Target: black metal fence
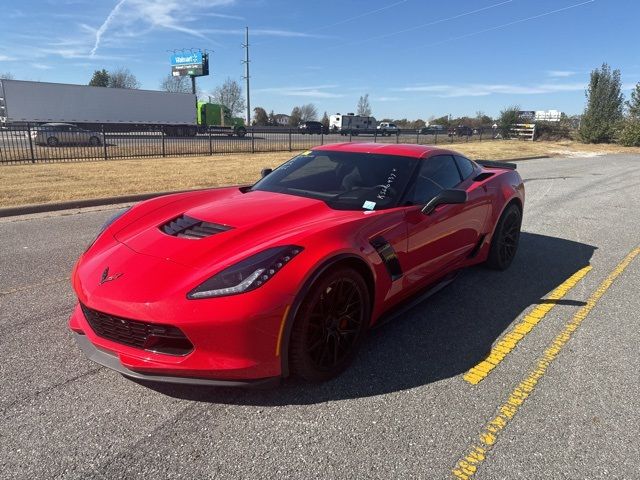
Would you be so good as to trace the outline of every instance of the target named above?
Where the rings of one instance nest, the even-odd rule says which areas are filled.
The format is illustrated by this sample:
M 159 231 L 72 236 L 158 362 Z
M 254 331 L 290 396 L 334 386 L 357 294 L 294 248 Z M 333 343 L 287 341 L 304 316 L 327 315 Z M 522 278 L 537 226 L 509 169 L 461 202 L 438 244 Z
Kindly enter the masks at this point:
M 90 130 L 70 126 L 64 127 L 53 127 L 30 125 L 23 125 L 0 129 L 0 165 L 51 162 L 91 161 L 127 158 L 159 157 L 195 155 L 196 156 L 302 150 L 325 144 L 346 142 L 406 143 L 415 144 L 441 144 L 495 140 L 494 131 L 490 128 L 476 129 L 463 135 L 434 132 L 421 133 L 415 130 L 404 130 L 384 136 L 376 130 L 355 132 L 344 135 L 337 133 L 301 134 L 297 128 L 281 127 L 248 127 L 245 137 L 239 137 L 218 129 L 204 130 L 191 137 L 175 137 L 166 134 L 166 127 L 157 125 L 137 126 L 135 131 L 123 131 L 123 125 L 101 125 Z

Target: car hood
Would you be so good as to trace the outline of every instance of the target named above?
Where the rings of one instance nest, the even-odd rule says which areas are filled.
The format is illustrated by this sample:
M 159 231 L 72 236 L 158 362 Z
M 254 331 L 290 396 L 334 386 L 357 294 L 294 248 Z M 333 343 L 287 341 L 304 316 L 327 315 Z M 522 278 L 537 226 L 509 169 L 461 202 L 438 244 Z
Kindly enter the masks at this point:
M 359 212 L 337 211 L 329 208 L 324 202 L 304 197 L 261 191 L 249 191 L 245 193 L 240 188 L 224 188 L 188 196 L 168 203 L 138 217 L 134 215 L 130 222 L 118 222 L 119 227 L 114 234 L 116 240 L 139 253 L 169 260 L 189 267 L 209 269 L 216 266 L 224 267 L 232 264 L 249 255 L 274 245 L 299 244 L 316 230 L 355 216 Z M 162 227 L 183 216 L 216 225 L 212 234 L 203 238 L 183 238 L 165 233 Z M 122 220 L 127 220 L 128 213 Z

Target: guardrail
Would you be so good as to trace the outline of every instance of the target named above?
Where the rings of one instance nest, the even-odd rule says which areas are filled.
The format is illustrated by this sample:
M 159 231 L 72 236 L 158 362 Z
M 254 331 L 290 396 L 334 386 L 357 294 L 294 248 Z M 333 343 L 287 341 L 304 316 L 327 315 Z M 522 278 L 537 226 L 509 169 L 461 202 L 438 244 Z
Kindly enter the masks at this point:
M 165 126 L 157 125 L 136 126 L 134 130 L 127 131 L 122 125 L 100 125 L 91 129 L 82 129 L 70 126 L 64 128 L 33 125 L 15 125 L 0 130 L 0 165 L 51 162 L 93 161 L 126 158 L 160 157 L 198 155 L 196 156 L 302 150 L 329 143 L 356 142 L 431 144 L 484 141 L 496 139 L 492 128 L 477 129 L 467 136 L 444 133 L 424 133 L 406 129 L 390 135 L 383 135 L 377 130 L 353 131 L 346 134 L 330 133 L 303 134 L 297 128 L 281 127 L 249 127 L 244 137 L 230 136 L 230 132 L 222 132 L 218 129 L 204 130 L 192 137 L 180 137 L 170 136 L 165 133 Z

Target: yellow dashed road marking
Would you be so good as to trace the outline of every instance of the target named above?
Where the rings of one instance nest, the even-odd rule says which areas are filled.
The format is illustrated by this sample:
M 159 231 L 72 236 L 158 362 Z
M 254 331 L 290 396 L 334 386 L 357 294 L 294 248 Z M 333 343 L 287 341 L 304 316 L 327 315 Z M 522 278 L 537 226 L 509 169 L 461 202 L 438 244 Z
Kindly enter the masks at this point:
M 471 478 L 486 458 L 487 454 L 496 442 L 500 433 L 517 413 L 520 407 L 536 387 L 538 382 L 544 375 L 550 365 L 570 338 L 618 276 L 622 273 L 640 252 L 640 247 L 635 247 L 617 266 L 598 287 L 565 327 L 556 337 L 538 360 L 535 368 L 510 394 L 505 403 L 501 405 L 496 416 L 486 424 L 479 436 L 478 440 L 458 462 L 452 471 L 454 477 L 465 480 Z
M 474 385 L 482 381 L 516 346 L 553 308 L 556 304 L 556 301 L 562 299 L 581 279 L 585 277 L 593 267 L 589 265 L 576 272 L 569 278 L 554 290 L 545 300 L 552 302 L 539 304 L 529 313 L 508 333 L 501 338 L 492 349 L 487 358 L 467 371 L 463 377 L 468 382 Z

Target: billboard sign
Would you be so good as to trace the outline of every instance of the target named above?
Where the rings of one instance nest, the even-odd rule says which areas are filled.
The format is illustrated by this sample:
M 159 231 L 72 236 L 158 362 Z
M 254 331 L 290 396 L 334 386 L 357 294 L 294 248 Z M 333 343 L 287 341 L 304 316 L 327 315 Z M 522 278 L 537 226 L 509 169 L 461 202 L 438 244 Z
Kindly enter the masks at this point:
M 205 76 L 209 74 L 208 63 L 208 55 L 200 51 L 190 52 L 174 53 L 171 57 L 170 62 L 171 60 L 172 76 Z

